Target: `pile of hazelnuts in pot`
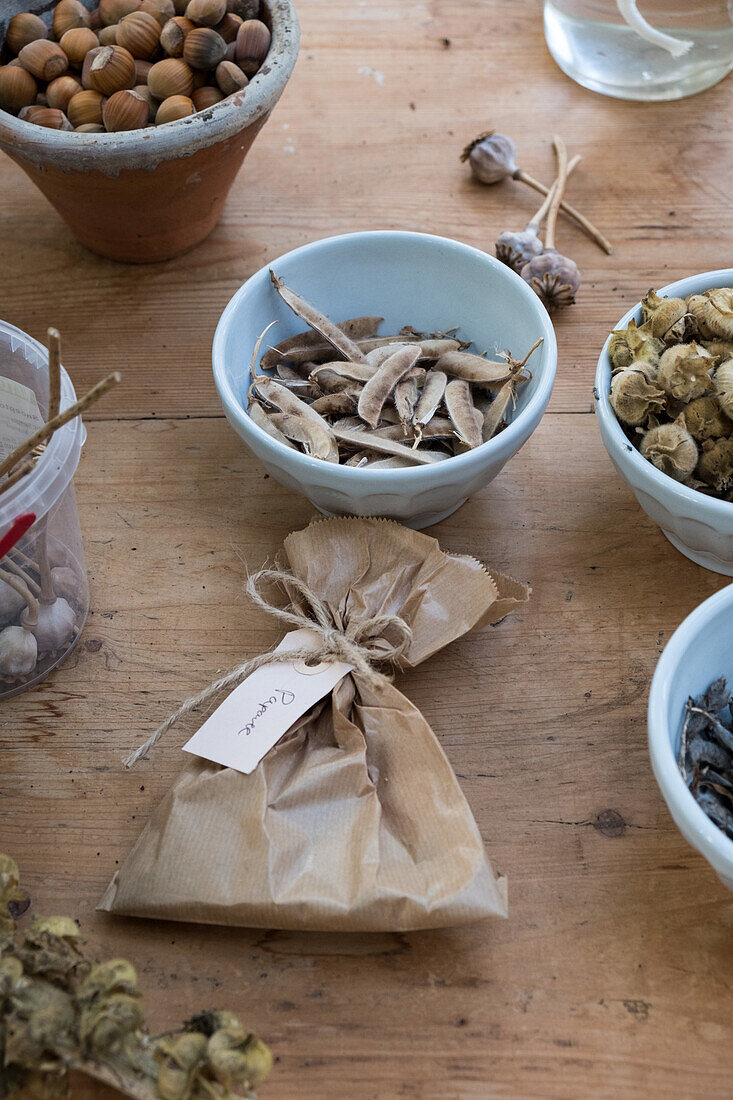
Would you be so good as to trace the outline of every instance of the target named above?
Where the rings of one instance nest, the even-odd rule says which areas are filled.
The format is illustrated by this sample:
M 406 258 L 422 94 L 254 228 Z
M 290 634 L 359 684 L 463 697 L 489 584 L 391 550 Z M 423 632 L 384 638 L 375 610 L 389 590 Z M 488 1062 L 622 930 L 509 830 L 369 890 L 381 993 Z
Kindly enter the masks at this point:
M 53 129 L 88 133 L 128 131 L 181 120 L 242 91 L 261 66 L 270 48 L 270 30 L 259 18 L 259 0 L 101 0 L 97 9 L 90 11 L 78 0 L 61 0 L 53 10 L 51 31 L 39 16 L 29 13 L 16 14 L 8 23 L 3 52 L 10 58 L 0 68 L 0 108 L 30 123 Z

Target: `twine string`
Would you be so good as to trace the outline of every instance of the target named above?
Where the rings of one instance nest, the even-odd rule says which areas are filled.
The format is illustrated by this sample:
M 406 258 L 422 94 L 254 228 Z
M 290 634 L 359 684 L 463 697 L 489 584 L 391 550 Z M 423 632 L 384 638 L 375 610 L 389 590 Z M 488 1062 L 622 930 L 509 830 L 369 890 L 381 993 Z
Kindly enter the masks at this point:
M 391 681 L 391 676 L 375 666 L 380 665 L 394 665 L 409 649 L 412 639 L 412 630 L 399 615 L 385 614 L 364 617 L 352 616 L 342 630 L 336 625 L 327 605 L 306 583 L 290 572 L 279 568 L 267 568 L 252 574 L 245 585 L 245 591 L 255 606 L 295 629 L 307 629 L 319 636 L 319 644 L 312 647 L 267 652 L 243 662 L 179 706 L 146 741 L 125 758 L 124 766 L 129 769 L 141 758 L 147 756 L 159 741 L 179 720 L 208 703 L 223 691 L 239 684 L 259 668 L 274 663 L 305 661 L 312 663 L 340 661 L 350 665 L 363 681 L 373 688 L 380 688 Z M 262 594 L 261 585 L 271 583 L 284 588 L 289 600 L 288 606 L 279 607 Z M 386 631 L 398 638 L 394 644 L 385 638 Z

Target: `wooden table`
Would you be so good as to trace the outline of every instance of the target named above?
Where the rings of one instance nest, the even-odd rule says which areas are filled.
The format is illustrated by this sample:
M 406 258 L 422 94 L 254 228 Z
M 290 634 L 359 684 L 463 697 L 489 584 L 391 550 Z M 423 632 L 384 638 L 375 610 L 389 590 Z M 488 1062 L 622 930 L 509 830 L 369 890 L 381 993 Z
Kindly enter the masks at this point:
M 295 76 L 239 176 L 217 231 L 189 257 L 146 268 L 122 267 L 84 252 L 15 165 L 0 162 L 1 315 L 39 338 L 50 323 L 63 330 L 65 360 L 79 391 L 115 367 L 125 381 L 94 413 L 77 484 L 92 590 L 92 612 L 79 649 L 41 688 L 1 705 L 0 847 L 17 857 L 37 911 L 77 915 L 91 950 L 134 960 L 158 1029 L 214 1004 L 233 1008 L 273 1046 L 277 1065 L 263 1098 L 333 1100 L 486 1098 L 730 1097 L 733 902 L 705 861 L 687 846 L 668 815 L 648 766 L 645 711 L 649 681 L 660 651 L 679 621 L 727 580 L 690 563 L 672 548 L 619 481 L 601 445 L 591 409 L 594 364 L 608 328 L 649 286 L 730 263 L 731 82 L 686 101 L 655 106 L 609 101 L 574 86 L 555 67 L 544 47 L 538 4 L 511 1 L 299 0 L 304 42 Z M 95 914 L 102 891 L 183 763 L 175 736 L 139 769 L 124 773 L 119 760 L 183 699 L 225 668 L 275 642 L 279 630 L 243 602 L 244 563 L 255 568 L 313 514 L 307 501 L 280 488 L 241 445 L 223 419 L 211 377 L 210 344 L 218 315 L 235 289 L 260 265 L 302 242 L 354 228 L 407 228 L 441 233 L 490 249 L 502 228 L 520 228 L 536 206 L 533 193 L 513 183 L 483 189 L 470 181 L 457 156 L 475 132 L 494 126 L 517 139 L 522 166 L 547 180 L 553 172 L 549 135 L 557 129 L 584 158 L 571 183 L 570 198 L 606 231 L 617 247 L 610 259 L 564 222 L 558 245 L 577 259 L 585 277 L 577 306 L 556 318 L 561 357 L 553 401 L 538 431 L 498 479 L 433 532 L 447 549 L 474 554 L 533 583 L 532 602 L 493 631 L 465 638 L 399 683 L 428 717 L 456 769 L 494 863 L 510 881 L 510 918 L 463 929 L 405 935 L 311 935 L 147 923 Z M 102 1097 L 102 1090 L 78 1086 L 75 1097 Z

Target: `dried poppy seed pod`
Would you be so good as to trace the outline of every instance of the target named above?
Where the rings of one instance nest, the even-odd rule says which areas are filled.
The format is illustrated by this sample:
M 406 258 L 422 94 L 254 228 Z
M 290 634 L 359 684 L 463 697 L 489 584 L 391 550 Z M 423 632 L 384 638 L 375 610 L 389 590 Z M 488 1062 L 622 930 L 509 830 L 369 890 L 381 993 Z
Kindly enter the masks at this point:
M 98 10 L 102 25 L 106 27 L 117 24 L 124 16 L 138 9 L 140 4 L 140 0 L 100 0 L 99 6 Z
M 219 88 L 224 96 L 229 96 L 247 86 L 248 82 L 248 78 L 234 62 L 228 61 L 222 61 L 218 66 L 216 70 L 216 81 Z
M 693 473 L 698 462 L 699 451 L 694 440 L 683 424 L 677 422 L 655 426 L 644 434 L 640 448 L 641 454 L 660 470 L 678 481 L 683 481 Z
M 34 76 L 21 66 L 2 66 L 0 70 L 0 109 L 16 114 L 23 108 L 29 106 L 34 103 L 38 87 Z
M 148 85 L 154 97 L 162 101 L 175 95 L 190 96 L 193 89 L 193 76 L 192 71 L 182 59 L 167 58 L 153 65 L 148 75 Z
M 188 97 L 181 95 L 175 95 L 168 98 L 161 103 L 155 117 L 155 125 L 157 126 L 183 119 L 194 114 L 196 110 L 193 101 Z
M 661 298 L 652 288 L 642 302 L 642 308 L 645 321 L 651 334 L 669 344 L 677 342 L 684 338 L 689 326 L 689 316 L 685 301 L 680 298 Z
M 132 89 L 140 98 L 144 99 L 148 107 L 148 123 L 153 123 L 159 106 L 159 102 L 152 94 L 147 84 L 142 85 L 137 85 Z
M 553 249 L 548 249 L 541 254 L 528 261 L 521 270 L 520 275 L 536 292 L 548 309 L 557 308 L 566 308 L 574 303 L 581 279 L 579 270 L 575 262 Z
M 694 438 L 700 442 L 710 439 L 717 439 L 723 437 L 728 437 L 733 429 L 733 423 L 723 411 L 717 399 L 712 396 L 703 396 L 695 399 L 685 406 L 681 414 L 682 419 L 687 429 Z
M 534 257 L 542 253 L 543 245 L 539 238 L 537 230 L 528 229 L 520 232 L 503 231 L 498 237 L 495 248 L 496 258 L 519 274 L 522 267 Z
M 149 13 L 142 11 L 138 11 L 129 14 L 122 19 L 117 26 L 116 40 L 118 45 L 128 50 L 134 59 L 150 60 L 158 48 L 161 32 L 161 27 L 155 18 Z
M 148 13 L 154 17 L 162 29 L 167 21 L 175 16 L 176 12 L 173 0 L 142 0 L 139 10 Z
M 53 652 L 66 644 L 73 636 L 75 625 L 75 615 L 69 603 L 64 598 L 58 598 L 49 603 L 38 602 L 38 623 L 34 626 L 30 626 L 28 609 L 21 613 L 20 622 L 31 630 L 36 638 L 39 653 Z M 56 128 L 73 129 L 66 119 L 66 127 L 51 127 Z
M 485 184 L 493 184 L 511 176 L 519 169 L 516 163 L 517 148 L 513 140 L 506 135 L 491 131 L 480 134 L 464 150 L 460 160 L 468 162 L 475 179 Z
M 5 43 L 14 54 L 18 55 L 24 47 L 34 41 L 48 38 L 48 30 L 44 22 L 39 16 L 29 13 L 20 13 L 12 17 L 8 24 L 5 39 Z
M 67 109 L 67 114 L 72 125 L 76 128 L 88 125 L 102 125 L 102 111 L 105 100 L 101 94 L 93 90 L 89 89 L 77 93 L 69 102 Z
M 122 90 L 115 93 L 108 99 L 103 108 L 103 121 L 105 128 L 108 132 L 117 132 L 128 131 L 143 128 L 149 120 L 149 103 L 133 90 Z
M 134 86 L 135 78 L 135 61 L 129 51 L 120 46 L 108 46 L 96 51 L 88 72 L 88 79 L 91 87 L 102 94 L 108 96 L 120 90 L 130 89 Z
M 226 13 L 226 0 L 190 0 L 185 11 L 186 17 L 199 26 L 213 27 L 220 22 Z
M 18 56 L 21 65 L 37 79 L 49 82 L 66 72 L 68 68 L 68 58 L 59 45 L 46 39 L 38 39 L 23 47 Z
M 223 60 L 226 53 L 226 42 L 211 28 L 196 28 L 186 36 L 183 49 L 183 60 L 193 69 L 207 72 L 213 69 Z
M 46 94 L 48 106 L 66 112 L 70 101 L 75 95 L 82 91 L 82 87 L 79 81 L 70 75 L 64 75 L 51 82 L 47 87 Z
M 160 45 L 169 57 L 180 58 L 183 54 L 183 49 L 186 36 L 195 29 L 195 24 L 190 20 L 182 16 L 176 16 L 167 21 L 161 31 L 160 40 Z
M 613 377 L 611 384 L 610 403 L 619 420 L 628 425 L 635 427 L 646 423 L 650 414 L 664 409 L 665 395 L 663 390 L 641 372 L 634 369 L 624 369 Z
M 9 626 L 0 631 L 0 676 L 15 679 L 29 674 L 34 670 L 37 660 L 37 645 L 34 635 L 20 626 Z
M 267 26 L 261 21 L 257 19 L 251 19 L 243 22 L 238 31 L 236 39 L 235 58 L 238 65 L 248 77 L 252 77 L 257 71 L 266 57 L 270 47 L 271 35 Z
M 205 110 L 215 105 L 223 99 L 223 95 L 218 88 L 207 85 L 194 91 L 191 97 L 197 112 Z
M 80 0 L 61 0 L 54 9 L 52 26 L 54 34 L 59 41 L 67 31 L 76 28 L 89 28 L 89 13 Z
M 69 64 L 75 68 L 80 68 L 88 52 L 100 44 L 96 33 L 88 27 L 77 27 L 69 30 L 61 37 L 59 44 L 69 60 Z
M 227 12 L 221 21 L 213 28 L 224 40 L 228 44 L 235 41 L 239 30 L 243 22 L 239 16 L 229 12 Z

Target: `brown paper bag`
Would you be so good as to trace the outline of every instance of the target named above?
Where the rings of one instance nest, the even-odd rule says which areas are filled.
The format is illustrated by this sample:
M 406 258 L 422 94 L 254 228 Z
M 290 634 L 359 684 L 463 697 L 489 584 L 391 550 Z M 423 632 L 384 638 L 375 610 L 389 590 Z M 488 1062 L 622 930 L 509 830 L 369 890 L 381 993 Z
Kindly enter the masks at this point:
M 330 695 L 295 724 L 249 776 L 197 758 L 189 763 L 153 815 L 123 867 L 113 876 L 99 909 L 142 917 L 282 929 L 396 931 L 451 926 L 506 913 L 506 883 L 494 877 L 477 826 L 446 756 L 422 714 L 391 683 L 372 684 L 355 672 L 343 678 Z M 413 632 L 403 666 L 415 666 L 464 633 L 497 621 L 528 597 L 526 587 L 484 568 L 477 560 L 444 554 L 435 539 L 384 520 L 347 518 L 321 521 L 287 537 L 283 548 L 290 568 L 327 606 L 335 624 L 380 614 L 399 614 Z

